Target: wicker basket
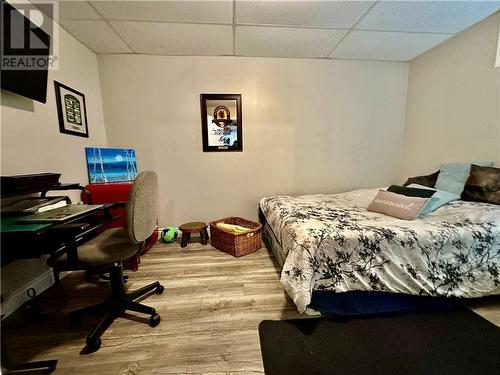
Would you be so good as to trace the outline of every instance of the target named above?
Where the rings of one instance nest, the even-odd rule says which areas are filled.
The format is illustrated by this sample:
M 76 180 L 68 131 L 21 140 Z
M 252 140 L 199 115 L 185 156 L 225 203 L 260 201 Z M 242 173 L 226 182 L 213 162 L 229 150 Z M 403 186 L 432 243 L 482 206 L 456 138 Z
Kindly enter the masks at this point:
M 256 251 L 262 247 L 262 225 L 239 217 L 226 217 L 226 218 L 210 222 L 210 234 L 212 246 L 235 257 L 240 257 Z M 240 234 L 233 234 L 222 230 L 217 227 L 216 224 L 221 222 L 240 226 L 252 229 L 251 232 Z

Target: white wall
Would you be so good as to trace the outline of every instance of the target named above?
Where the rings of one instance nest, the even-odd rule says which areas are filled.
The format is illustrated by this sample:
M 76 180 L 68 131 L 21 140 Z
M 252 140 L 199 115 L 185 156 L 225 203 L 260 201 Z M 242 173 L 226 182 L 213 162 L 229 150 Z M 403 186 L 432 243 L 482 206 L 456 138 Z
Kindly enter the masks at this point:
M 257 204 L 260 197 L 275 194 L 331 193 L 362 187 L 386 185 L 397 181 L 402 146 L 408 63 L 365 62 L 287 59 L 175 57 L 131 55 L 105 55 L 98 57 L 108 144 L 112 147 L 134 147 L 137 151 L 139 168 L 157 170 L 160 183 L 160 225 L 179 224 L 186 221 L 199 220 L 209 221 L 226 216 L 242 216 L 252 219 L 257 218 Z M 202 153 L 199 93 L 241 93 L 243 106 L 243 153 Z
M 47 98 L 46 104 L 39 103 L 3 90 L 1 92 L 1 175 L 43 172 L 62 172 L 61 182 L 79 182 L 85 185 L 88 181 L 84 153 L 84 146 L 107 146 L 103 116 L 98 69 L 96 55 L 85 47 L 62 29 L 59 30 L 59 46 L 60 60 L 59 70 L 49 72 Z M 7 299 L 2 305 L 2 313 L 9 312 L 25 299 L 25 292 L 28 287 L 35 286 L 40 290 L 50 285 L 44 260 L 37 259 L 27 261 L 15 262 L 2 268 L 2 296 Z M 85 94 L 89 132 L 89 139 L 60 133 L 59 129 L 53 82 L 55 79 Z M 2 252 L 15 251 L 17 249 L 6 249 L 2 248 Z M 79 194 L 73 194 L 73 198 Z
M 1 171 L 3 175 L 14 174 L 44 172 L 62 172 L 61 181 L 88 183 L 87 172 L 84 153 L 84 146 L 106 146 L 106 137 L 103 116 L 99 77 L 96 55 L 85 47 L 62 29 L 59 30 L 59 51 L 60 55 L 59 70 L 49 72 L 47 94 L 47 102 L 44 104 L 16 95 L 4 90 L 1 91 Z M 54 89 L 54 79 L 85 94 L 89 134 L 89 139 L 60 133 L 59 128 Z
M 500 21 L 500 11 L 490 17 L 417 58 L 410 63 L 403 160 L 401 171 L 401 179 L 414 175 L 433 172 L 444 162 L 483 160 L 495 161 L 500 166 L 500 68 L 494 68 Z

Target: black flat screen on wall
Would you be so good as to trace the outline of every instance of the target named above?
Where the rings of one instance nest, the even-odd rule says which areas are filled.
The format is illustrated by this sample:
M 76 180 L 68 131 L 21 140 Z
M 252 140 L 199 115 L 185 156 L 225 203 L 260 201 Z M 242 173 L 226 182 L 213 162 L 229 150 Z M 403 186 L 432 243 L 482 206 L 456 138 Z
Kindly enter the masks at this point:
M 44 65 L 43 61 L 48 62 L 49 52 L 50 36 L 31 22 L 13 7 L 5 1 L 1 1 L 1 15 L 2 19 L 1 34 L 2 51 L 1 62 L 1 77 L 0 82 L 1 88 L 34 100 L 44 103 L 46 102 L 48 73 L 48 63 Z M 37 44 L 34 46 L 29 42 L 33 40 L 33 35 L 37 40 Z M 21 65 L 24 69 L 17 69 Z M 22 29 L 19 25 L 23 25 Z

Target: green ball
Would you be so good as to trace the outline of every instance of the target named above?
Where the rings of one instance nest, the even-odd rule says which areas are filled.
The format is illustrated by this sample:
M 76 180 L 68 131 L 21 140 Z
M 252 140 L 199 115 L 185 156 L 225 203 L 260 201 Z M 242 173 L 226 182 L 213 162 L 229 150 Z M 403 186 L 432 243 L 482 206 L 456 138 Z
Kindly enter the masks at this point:
M 177 230 L 174 226 L 170 226 L 162 230 L 161 237 L 164 242 L 169 243 L 174 242 L 177 238 Z

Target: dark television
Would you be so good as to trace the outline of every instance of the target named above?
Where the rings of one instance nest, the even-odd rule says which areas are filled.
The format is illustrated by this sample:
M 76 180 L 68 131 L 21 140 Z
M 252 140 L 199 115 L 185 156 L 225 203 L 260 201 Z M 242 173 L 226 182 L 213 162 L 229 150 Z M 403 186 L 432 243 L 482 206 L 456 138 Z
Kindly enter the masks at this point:
M 46 102 L 48 73 L 48 63 L 40 68 L 40 64 L 36 64 L 32 58 L 35 55 L 38 62 L 44 60 L 48 62 L 50 46 L 50 36 L 25 17 L 12 6 L 6 2 L 2 0 L 0 5 L 1 9 L 2 24 L 1 29 L 3 48 L 1 76 L 0 82 L 1 88 L 34 100 L 44 103 Z M 29 39 L 30 37 L 26 30 L 32 33 L 39 39 L 40 43 L 34 48 L 30 44 Z M 19 35 L 19 28 L 14 27 L 13 23 L 20 23 L 24 24 L 24 35 Z M 25 42 L 20 48 L 19 45 L 11 46 L 11 40 L 16 39 L 21 40 Z M 25 69 L 13 69 L 7 68 L 7 63 L 9 67 L 19 66 L 19 62 L 25 63 Z M 35 69 L 30 69 L 30 62 L 38 67 Z M 18 34 L 11 38 L 11 33 L 16 32 L 16 29 Z

